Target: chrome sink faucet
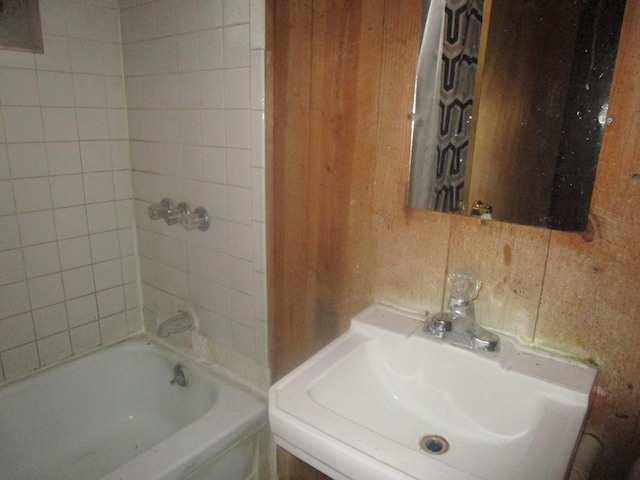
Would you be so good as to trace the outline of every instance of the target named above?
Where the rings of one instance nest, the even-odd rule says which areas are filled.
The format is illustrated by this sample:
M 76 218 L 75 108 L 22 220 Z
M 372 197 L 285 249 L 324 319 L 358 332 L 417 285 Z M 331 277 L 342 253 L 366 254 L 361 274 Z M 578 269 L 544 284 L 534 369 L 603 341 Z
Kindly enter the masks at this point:
M 187 311 L 179 310 L 177 314 L 161 323 L 158 327 L 157 332 L 158 336 L 165 338 L 172 334 L 178 333 L 189 329 L 197 327 L 196 322 L 193 315 Z
M 449 343 L 471 349 L 495 352 L 499 350 L 499 337 L 480 326 L 476 321 L 473 301 L 477 296 L 481 286 L 481 281 L 476 273 L 468 269 L 460 269 L 448 275 L 447 279 L 450 295 L 446 311 L 435 314 L 430 321 L 425 323 L 424 331 Z

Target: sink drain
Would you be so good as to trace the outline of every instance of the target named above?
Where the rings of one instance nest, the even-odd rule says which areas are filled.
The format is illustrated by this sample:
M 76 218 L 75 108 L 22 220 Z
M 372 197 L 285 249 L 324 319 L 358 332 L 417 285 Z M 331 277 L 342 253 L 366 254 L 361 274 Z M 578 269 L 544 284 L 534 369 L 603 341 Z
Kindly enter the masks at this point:
M 443 454 L 448 451 L 449 447 L 449 443 L 444 437 L 437 435 L 424 435 L 419 441 L 420 448 L 424 451 L 430 454 L 437 455 Z

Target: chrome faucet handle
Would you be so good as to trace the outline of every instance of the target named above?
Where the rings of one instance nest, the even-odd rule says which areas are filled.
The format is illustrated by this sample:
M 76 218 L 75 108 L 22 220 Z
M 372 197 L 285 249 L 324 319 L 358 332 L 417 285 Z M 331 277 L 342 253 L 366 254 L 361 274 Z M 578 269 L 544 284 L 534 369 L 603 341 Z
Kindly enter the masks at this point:
M 149 206 L 147 210 L 149 218 L 153 220 L 165 219 L 168 213 L 174 208 L 173 204 L 171 200 L 167 198 L 163 198 L 159 203 L 155 203 Z
M 168 225 L 174 225 L 181 222 L 183 216 L 189 209 L 188 205 L 184 202 L 180 202 L 175 208 L 171 208 L 167 213 L 165 217 L 164 216 L 165 220 Z
M 491 352 L 495 352 L 499 351 L 499 336 L 488 331 L 480 327 L 472 334 L 472 348 L 479 350 L 483 350 Z
M 434 315 L 430 323 L 424 326 L 424 330 L 432 334 L 438 338 L 445 338 L 446 332 L 450 332 L 452 329 L 452 322 L 448 314 L 444 312 L 441 312 Z
M 186 204 L 186 209 L 182 216 L 180 221 L 183 227 L 187 230 L 192 230 L 197 229 L 204 232 L 209 228 L 210 224 L 210 219 L 209 215 L 207 211 L 204 207 L 197 207 L 192 213 L 189 208 Z
M 471 270 L 466 268 L 461 268 L 448 275 L 447 281 L 451 297 L 464 302 L 469 302 L 476 298 L 481 287 L 482 283 L 478 274 Z

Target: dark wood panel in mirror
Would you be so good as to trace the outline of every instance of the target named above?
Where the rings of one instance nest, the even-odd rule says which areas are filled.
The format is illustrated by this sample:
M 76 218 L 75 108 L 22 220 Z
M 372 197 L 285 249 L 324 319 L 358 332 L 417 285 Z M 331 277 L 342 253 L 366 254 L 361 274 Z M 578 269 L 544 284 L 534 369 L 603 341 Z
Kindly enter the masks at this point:
M 420 204 L 410 193 L 409 206 L 454 213 L 467 213 L 464 208 L 479 199 L 492 206 L 493 220 L 571 231 L 583 231 L 586 225 L 603 130 L 607 121 L 607 108 L 625 0 L 528 0 L 520 2 L 505 0 L 484 0 L 482 33 L 473 100 L 473 116 L 462 120 L 470 122 L 468 141 L 456 168 L 463 171 L 463 184 L 442 193 L 447 199 L 436 207 Z M 417 163 L 425 160 L 417 157 L 415 126 L 410 191 L 435 188 L 414 174 Z M 441 161 L 437 171 L 446 176 L 451 165 Z

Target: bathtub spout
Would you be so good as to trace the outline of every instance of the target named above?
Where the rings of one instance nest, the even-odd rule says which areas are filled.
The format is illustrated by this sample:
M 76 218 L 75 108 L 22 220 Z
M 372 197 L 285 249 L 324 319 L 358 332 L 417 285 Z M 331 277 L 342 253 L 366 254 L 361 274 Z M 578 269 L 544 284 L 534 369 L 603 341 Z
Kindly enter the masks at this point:
M 161 323 L 158 328 L 157 333 L 158 336 L 165 338 L 172 334 L 181 332 L 193 328 L 196 326 L 194 318 L 188 311 L 179 310 L 176 315 Z

